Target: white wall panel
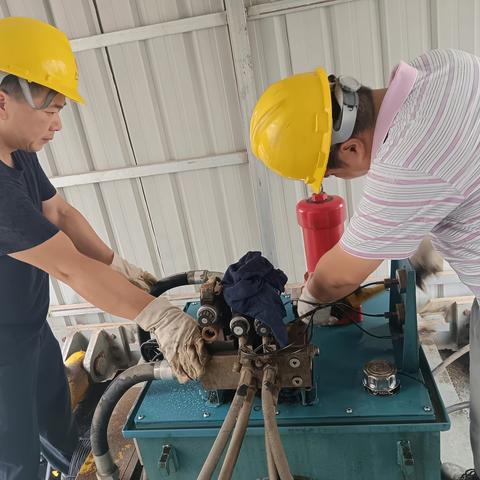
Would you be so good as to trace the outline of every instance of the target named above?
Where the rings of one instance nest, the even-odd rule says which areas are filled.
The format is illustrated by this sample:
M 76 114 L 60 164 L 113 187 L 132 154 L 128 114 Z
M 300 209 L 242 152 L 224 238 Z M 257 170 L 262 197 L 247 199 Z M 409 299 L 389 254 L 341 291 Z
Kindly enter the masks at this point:
M 137 164 L 178 160 L 243 150 L 242 126 L 231 51 L 227 48 L 229 41 L 227 27 L 218 27 L 111 47 L 108 49 L 113 72 L 115 76 Z M 258 248 L 258 228 L 256 224 L 248 177 L 242 174 L 246 167 L 240 166 L 176 174 L 167 179 L 153 177 L 142 180 L 146 199 L 154 225 L 163 268 L 162 275 L 193 268 L 212 268 L 223 270 L 248 248 Z M 209 14 L 220 11 L 222 2 L 185 2 L 115 2 L 116 15 L 109 15 L 114 3 L 105 1 L 99 3 L 99 12 L 104 32 L 176 19 L 183 15 Z M 240 188 L 225 190 L 222 184 L 240 180 Z
M 183 32 L 128 42 L 130 32 L 120 37 L 119 43 L 95 49 L 91 43 L 76 53 L 80 74 L 80 88 L 88 103 L 84 106 L 69 104 L 62 115 L 64 128 L 39 156 L 48 174 L 55 177 L 129 167 L 151 165 L 240 152 L 247 155 L 245 106 L 239 68 L 251 69 L 255 84 L 248 87 L 259 95 L 269 84 L 287 76 L 323 65 L 328 71 L 355 76 L 374 89 L 386 85 L 392 68 L 401 59 L 408 60 L 431 48 L 455 47 L 480 54 L 480 0 L 340 0 L 317 2 L 313 0 L 245 0 L 246 10 L 254 16 L 248 22 L 248 41 L 237 43 L 244 51 L 232 51 L 232 34 L 243 35 L 228 23 L 223 0 L 4 0 L 0 2 L 0 15 L 21 15 L 35 17 L 55 24 L 74 40 L 167 22 L 184 21 Z M 260 248 L 266 232 L 273 240 L 275 259 L 293 282 L 302 280 L 305 267 L 302 237 L 295 216 L 295 203 L 308 194 L 303 183 L 285 180 L 269 172 L 261 191 L 268 192 L 268 198 L 256 198 L 255 172 L 245 164 L 64 187 L 60 193 L 86 216 L 102 239 L 130 260 L 161 276 L 193 268 L 224 269 L 248 250 Z M 326 191 L 344 196 L 350 218 L 362 194 L 363 179 L 347 182 L 329 177 L 325 182 Z M 52 304 L 70 304 L 84 301 L 66 285 L 52 281 Z M 89 315 L 54 319 L 55 325 L 111 320 L 110 316 Z M 259 225 L 259 204 L 268 200 L 273 221 L 268 225 Z M 196 28 L 196 17 L 214 15 L 215 26 Z M 240 56 L 246 63 L 235 63 Z
M 354 76 L 371 88 L 380 88 L 387 85 L 392 68 L 401 60 L 407 61 L 432 48 L 459 48 L 478 54 L 480 50 L 480 0 L 380 0 L 310 1 L 280 0 L 276 1 L 248 0 L 249 11 L 253 16 L 249 26 L 257 90 L 261 92 L 271 83 L 290 74 L 311 70 L 320 65 L 325 67 L 328 72 Z M 348 217 L 352 215 L 362 195 L 363 179 L 344 181 L 329 177 L 323 184 L 328 192 L 341 195 L 346 201 Z M 287 228 L 292 233 L 297 227 L 294 218 Z M 389 274 L 385 266 L 378 270 L 377 275 Z M 282 251 L 279 258 L 286 258 Z

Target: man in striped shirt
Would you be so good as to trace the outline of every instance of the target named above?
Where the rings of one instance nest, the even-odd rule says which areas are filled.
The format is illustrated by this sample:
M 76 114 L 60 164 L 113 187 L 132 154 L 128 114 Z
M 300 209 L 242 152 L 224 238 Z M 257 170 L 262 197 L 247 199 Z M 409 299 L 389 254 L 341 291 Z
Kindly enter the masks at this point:
M 281 175 L 303 180 L 317 190 L 325 174 L 347 179 L 366 175 L 363 197 L 340 242 L 322 257 L 304 289 L 301 300 L 316 303 L 335 301 L 351 293 L 386 259 L 410 258 L 426 235 L 430 236 L 434 245 L 478 299 L 480 292 L 480 58 L 461 51 L 449 50 L 433 50 L 407 63 L 401 62 L 393 72 L 387 89 L 371 90 L 358 84 L 351 78 L 328 77 L 330 89 L 326 90 L 323 70 L 291 77 L 269 87 L 257 104 L 251 123 L 252 150 L 265 164 Z M 471 441 L 476 471 L 480 473 L 480 315 L 476 299 L 472 308 L 470 339 L 471 419 Z M 474 470 L 464 471 L 453 465 L 443 465 L 441 478 L 459 480 L 478 478 Z M 299 303 L 299 314 L 307 312 L 313 307 L 307 303 Z M 304 96 L 318 94 L 309 102 Z

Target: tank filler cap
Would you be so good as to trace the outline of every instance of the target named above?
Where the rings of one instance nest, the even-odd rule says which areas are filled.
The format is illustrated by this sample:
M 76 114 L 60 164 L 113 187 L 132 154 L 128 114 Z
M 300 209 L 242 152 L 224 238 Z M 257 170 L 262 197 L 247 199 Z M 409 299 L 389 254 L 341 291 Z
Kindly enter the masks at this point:
M 363 371 L 363 385 L 372 395 L 392 395 L 398 391 L 400 385 L 397 376 L 397 370 L 394 364 L 384 359 L 375 359 L 365 364 Z

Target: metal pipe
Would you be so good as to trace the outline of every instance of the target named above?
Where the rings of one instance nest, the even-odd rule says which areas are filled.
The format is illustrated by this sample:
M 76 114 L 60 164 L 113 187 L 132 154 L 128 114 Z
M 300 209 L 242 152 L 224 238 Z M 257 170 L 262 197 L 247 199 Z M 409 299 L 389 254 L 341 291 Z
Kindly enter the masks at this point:
M 247 394 L 248 388 L 252 380 L 252 371 L 244 366 L 240 372 L 240 381 L 233 399 L 227 414 L 208 455 L 202 468 L 196 480 L 210 480 L 215 470 L 232 431 L 235 425 L 236 420 Z
M 467 409 L 471 408 L 470 407 L 470 402 L 468 401 L 464 401 L 466 402 L 461 402 L 450 406 L 446 408 L 447 413 L 450 414 L 460 410 Z
M 219 475 L 218 480 L 230 480 L 234 469 L 247 428 L 253 405 L 256 389 L 255 385 L 250 385 L 244 402 L 237 419 L 230 443 Z
M 264 369 L 264 374 L 262 384 L 262 407 L 265 425 L 265 431 L 269 445 L 269 449 L 273 457 L 280 479 L 281 480 L 294 480 L 289 468 L 288 462 L 281 440 L 276 420 L 274 397 L 272 391 L 274 387 L 275 375 L 275 371 L 271 366 L 267 365 Z
M 456 352 L 452 354 L 448 357 L 445 360 L 432 370 L 432 375 L 437 375 L 447 368 L 449 365 L 462 356 L 466 353 L 470 351 L 470 344 L 467 344 Z

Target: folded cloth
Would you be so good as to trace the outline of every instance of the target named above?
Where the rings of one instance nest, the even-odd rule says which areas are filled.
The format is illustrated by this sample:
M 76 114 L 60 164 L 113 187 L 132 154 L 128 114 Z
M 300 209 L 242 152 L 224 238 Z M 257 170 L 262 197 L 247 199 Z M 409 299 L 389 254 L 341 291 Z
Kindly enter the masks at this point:
M 228 267 L 222 281 L 225 300 L 232 310 L 259 320 L 270 327 L 275 338 L 281 347 L 288 344 L 288 334 L 283 319 L 287 314 L 280 295 L 283 291 L 288 278 L 282 270 L 274 268 L 272 264 L 258 252 L 253 251 L 246 254 L 237 262 Z

